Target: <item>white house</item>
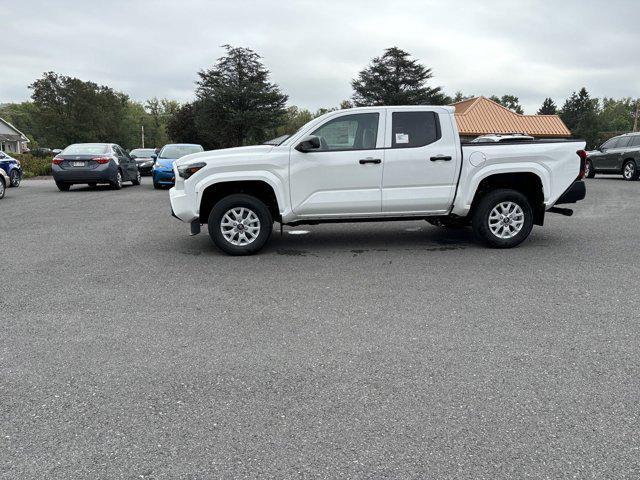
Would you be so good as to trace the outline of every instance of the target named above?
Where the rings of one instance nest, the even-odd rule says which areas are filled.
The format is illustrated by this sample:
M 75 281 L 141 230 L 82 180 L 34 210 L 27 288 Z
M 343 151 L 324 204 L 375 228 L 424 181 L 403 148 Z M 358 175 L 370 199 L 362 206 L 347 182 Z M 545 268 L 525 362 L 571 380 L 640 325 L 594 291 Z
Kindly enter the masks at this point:
M 9 153 L 23 153 L 27 148 L 26 144 L 29 142 L 28 138 L 16 128 L 8 122 L 1 118 L 0 119 L 0 150 Z

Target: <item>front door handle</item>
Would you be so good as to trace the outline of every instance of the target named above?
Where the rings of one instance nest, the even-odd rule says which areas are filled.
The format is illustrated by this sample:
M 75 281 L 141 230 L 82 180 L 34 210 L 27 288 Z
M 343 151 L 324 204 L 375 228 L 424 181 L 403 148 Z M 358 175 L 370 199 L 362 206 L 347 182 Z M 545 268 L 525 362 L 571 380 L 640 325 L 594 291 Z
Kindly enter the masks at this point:
M 438 156 L 434 156 L 430 157 L 430 159 L 432 162 L 439 161 L 451 161 L 452 159 L 452 157 L 451 156 L 439 155 Z
M 363 159 L 360 159 L 359 162 L 361 165 L 368 164 L 379 164 L 383 161 L 381 159 L 367 158 Z

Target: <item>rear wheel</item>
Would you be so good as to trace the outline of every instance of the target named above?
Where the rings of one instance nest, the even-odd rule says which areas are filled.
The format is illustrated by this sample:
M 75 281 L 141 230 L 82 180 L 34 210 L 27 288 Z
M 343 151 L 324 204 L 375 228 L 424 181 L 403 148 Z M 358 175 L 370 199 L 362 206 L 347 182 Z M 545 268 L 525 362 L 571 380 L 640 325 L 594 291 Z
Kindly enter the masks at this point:
M 509 248 L 517 246 L 528 237 L 533 227 L 533 210 L 527 198 L 520 192 L 508 189 L 500 189 L 488 193 L 479 200 L 474 212 L 472 222 L 474 232 L 479 239 L 489 246 L 495 248 Z
M 5 184 L 3 179 L 0 179 L 0 199 L 4 198 L 6 189 Z
M 61 182 L 56 181 L 56 185 L 59 190 L 62 191 L 69 191 L 71 185 L 67 183 Z
M 120 170 L 118 170 L 114 178 L 110 183 L 112 189 L 118 190 L 122 188 L 123 178 L 122 179 L 122 174 Z
M 623 168 L 623 176 L 625 180 L 629 181 L 638 180 L 638 171 L 635 163 L 633 160 L 629 160 L 624 163 Z
M 20 185 L 21 177 L 20 172 L 16 170 L 12 170 L 9 176 L 10 182 L 10 187 L 17 187 Z
M 141 174 L 139 170 L 138 169 L 136 175 L 135 179 L 132 180 L 132 185 L 140 185 L 141 183 Z
M 594 178 L 596 173 L 592 163 L 591 160 L 586 160 L 585 165 L 585 177 L 590 178 Z
M 249 255 L 258 252 L 264 245 L 271 235 L 273 224 L 273 220 L 268 208 L 263 202 L 253 196 L 242 194 L 234 194 L 220 200 L 212 209 L 208 219 L 208 226 L 209 234 L 214 244 L 225 253 L 232 255 Z

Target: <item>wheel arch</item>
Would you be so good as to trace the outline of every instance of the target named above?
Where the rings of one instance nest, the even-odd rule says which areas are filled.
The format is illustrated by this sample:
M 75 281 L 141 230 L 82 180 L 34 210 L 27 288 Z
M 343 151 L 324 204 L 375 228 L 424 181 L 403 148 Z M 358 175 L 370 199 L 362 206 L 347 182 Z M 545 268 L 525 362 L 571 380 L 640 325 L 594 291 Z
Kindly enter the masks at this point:
M 209 215 L 215 204 L 221 199 L 233 194 L 245 194 L 253 196 L 265 203 L 275 221 L 281 221 L 282 217 L 281 213 L 282 203 L 277 188 L 263 178 L 242 179 L 232 178 L 222 178 L 217 181 L 209 183 L 199 191 L 199 215 L 200 223 L 207 223 Z

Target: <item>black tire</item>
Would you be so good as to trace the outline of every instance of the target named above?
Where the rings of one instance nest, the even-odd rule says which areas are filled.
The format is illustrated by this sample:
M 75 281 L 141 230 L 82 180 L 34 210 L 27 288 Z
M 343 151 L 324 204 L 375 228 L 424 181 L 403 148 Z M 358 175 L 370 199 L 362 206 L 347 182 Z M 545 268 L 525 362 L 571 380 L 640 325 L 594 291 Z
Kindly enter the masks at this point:
M 65 192 L 70 190 L 71 185 L 67 183 L 55 181 L 56 185 L 59 190 Z
M 136 186 L 141 184 L 141 174 L 139 170 L 137 170 L 136 178 L 131 181 L 132 183 L 132 185 Z
M 0 199 L 3 199 L 5 195 L 6 191 L 6 187 L 4 181 L 4 179 L 0 179 Z
M 214 244 L 221 250 L 230 255 L 251 255 L 261 250 L 271 235 L 273 224 L 273 220 L 268 208 L 262 201 L 252 196 L 244 194 L 233 194 L 222 199 L 216 203 L 210 213 L 208 220 L 208 228 L 209 234 Z M 244 245 L 235 245 L 223 235 L 221 228 L 221 224 L 226 214 L 235 208 L 240 209 L 247 209 L 255 215 L 259 221 L 258 232 L 257 236 L 249 243 Z M 241 241 L 240 235 L 244 235 L 246 239 L 246 233 L 238 232 L 238 236 L 237 240 Z
M 155 182 L 153 182 L 153 188 L 156 189 L 161 189 L 162 187 L 161 185 Z
M 591 161 L 587 159 L 585 163 L 585 177 L 588 178 L 594 178 L 596 174 L 596 172 Z
M 9 184 L 10 187 L 18 187 L 20 184 L 21 180 L 21 176 L 19 171 L 14 169 L 15 170 L 12 170 L 9 176 L 10 181 Z
M 639 172 L 635 162 L 632 160 L 628 160 L 624 163 L 622 171 L 623 177 L 627 181 L 634 181 L 638 179 Z
M 115 190 L 120 190 L 122 187 L 123 179 L 121 170 L 117 170 L 114 178 L 110 183 L 111 188 Z
M 472 221 L 472 225 L 475 235 L 485 244 L 493 248 L 511 248 L 516 246 L 523 242 L 529 235 L 533 227 L 533 210 L 526 196 L 517 191 L 508 189 L 498 189 L 485 194 L 478 202 L 474 209 Z M 502 238 L 498 233 L 503 234 L 506 227 L 511 234 L 514 227 L 512 214 L 509 214 L 509 221 L 501 220 L 498 218 L 495 228 L 499 230 L 502 226 L 502 231 L 495 233 L 489 225 L 489 218 L 495 208 L 498 215 L 502 209 L 501 204 L 513 205 L 517 205 L 522 213 L 523 218 L 520 230 L 511 237 L 507 238 Z

